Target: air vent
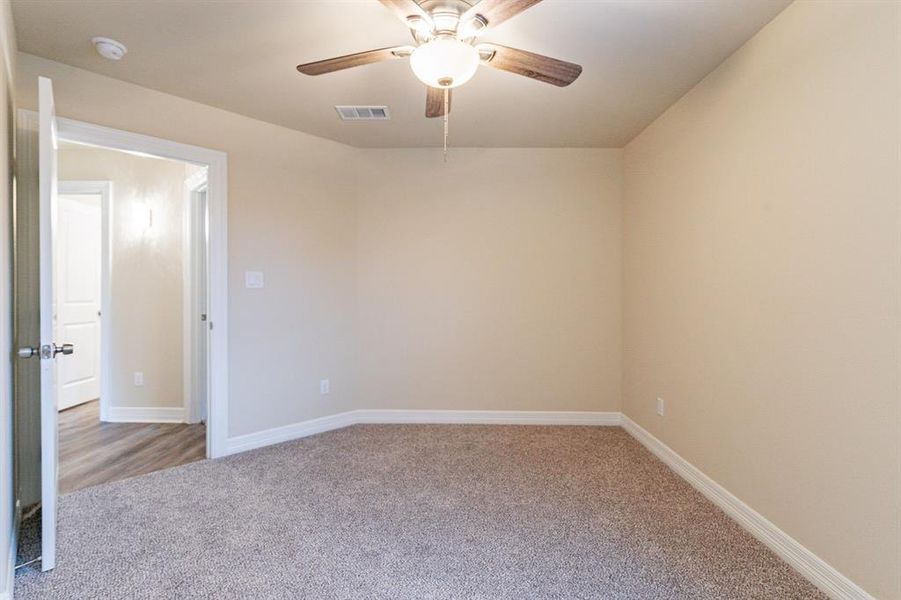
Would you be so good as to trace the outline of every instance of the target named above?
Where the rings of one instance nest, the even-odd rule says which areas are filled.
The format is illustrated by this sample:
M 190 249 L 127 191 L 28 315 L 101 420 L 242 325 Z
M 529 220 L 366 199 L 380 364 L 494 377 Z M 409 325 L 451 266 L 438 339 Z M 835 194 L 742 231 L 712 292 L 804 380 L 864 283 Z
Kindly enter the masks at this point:
M 345 121 L 373 121 L 390 120 L 390 115 L 387 106 L 342 106 L 340 105 L 335 107 L 341 119 Z

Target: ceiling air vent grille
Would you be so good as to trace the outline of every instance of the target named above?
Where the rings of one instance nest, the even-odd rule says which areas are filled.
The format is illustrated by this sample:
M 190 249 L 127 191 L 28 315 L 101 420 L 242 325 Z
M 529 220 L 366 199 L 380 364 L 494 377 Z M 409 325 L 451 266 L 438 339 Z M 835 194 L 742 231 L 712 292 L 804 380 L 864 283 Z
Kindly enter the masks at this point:
M 390 115 L 387 106 L 359 106 L 339 105 L 335 107 L 341 119 L 345 121 L 381 121 L 390 119 Z

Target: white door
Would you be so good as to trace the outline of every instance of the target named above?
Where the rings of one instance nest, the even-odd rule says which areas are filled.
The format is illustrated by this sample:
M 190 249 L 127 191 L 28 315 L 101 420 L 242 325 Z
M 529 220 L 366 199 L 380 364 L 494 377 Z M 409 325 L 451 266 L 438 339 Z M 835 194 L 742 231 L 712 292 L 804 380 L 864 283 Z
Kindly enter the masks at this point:
M 55 296 L 55 339 L 72 343 L 78 352 L 70 356 L 59 357 L 56 364 L 57 376 L 58 410 L 62 410 L 100 397 L 100 382 L 101 232 L 101 194 L 66 194 L 62 183 L 56 206 L 56 226 L 54 244 L 54 261 L 56 273 L 54 284 Z
M 57 513 L 57 462 L 58 458 L 57 439 L 57 416 L 54 364 L 58 348 L 54 342 L 52 313 L 53 307 L 53 217 L 52 212 L 57 191 L 57 128 L 51 79 L 39 77 L 39 134 L 38 139 L 39 199 L 38 205 L 39 253 L 39 286 L 40 358 L 41 364 L 40 387 L 41 413 L 41 483 L 42 533 L 41 537 L 42 571 L 54 569 L 55 561 Z

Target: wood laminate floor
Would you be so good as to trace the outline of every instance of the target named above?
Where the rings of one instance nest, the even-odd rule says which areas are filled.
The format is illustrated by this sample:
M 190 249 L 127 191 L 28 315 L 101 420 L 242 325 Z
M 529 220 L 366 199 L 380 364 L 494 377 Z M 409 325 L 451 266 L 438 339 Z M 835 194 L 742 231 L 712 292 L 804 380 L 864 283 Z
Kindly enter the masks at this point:
M 107 482 L 124 479 L 199 460 L 205 458 L 205 443 L 206 429 L 204 424 L 118 423 L 104 423 L 99 420 L 99 401 L 96 400 L 59 412 L 59 489 L 61 494 Z

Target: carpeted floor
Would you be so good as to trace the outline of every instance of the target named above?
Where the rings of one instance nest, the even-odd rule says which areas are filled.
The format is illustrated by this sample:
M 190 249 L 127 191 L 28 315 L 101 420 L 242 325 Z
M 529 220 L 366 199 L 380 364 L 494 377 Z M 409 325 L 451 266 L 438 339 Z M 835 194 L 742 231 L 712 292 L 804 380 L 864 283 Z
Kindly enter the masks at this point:
M 823 598 L 812 586 L 658 461 L 619 427 L 360 425 L 219 460 L 207 460 L 75 492 L 61 497 L 58 567 L 48 575 L 29 570 L 17 575 L 15 598 L 75 599 L 80 598 L 303 598 L 656 599 Z

